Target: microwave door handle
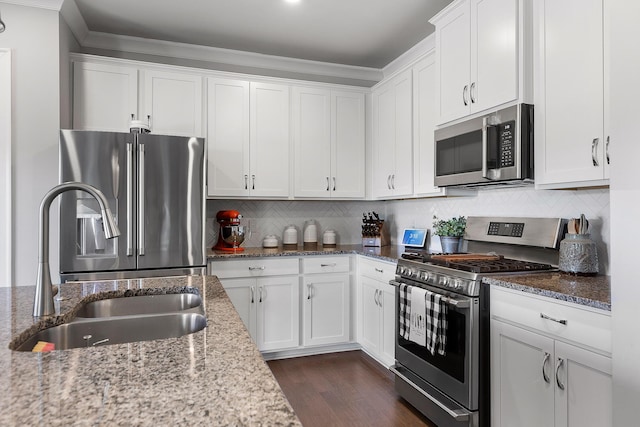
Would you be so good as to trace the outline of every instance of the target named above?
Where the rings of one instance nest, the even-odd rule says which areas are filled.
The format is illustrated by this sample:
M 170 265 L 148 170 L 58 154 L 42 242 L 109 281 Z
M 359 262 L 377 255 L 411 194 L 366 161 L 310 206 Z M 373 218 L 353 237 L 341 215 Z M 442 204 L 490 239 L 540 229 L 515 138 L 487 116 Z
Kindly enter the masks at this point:
M 488 118 L 484 117 L 482 120 L 482 177 L 489 180 L 488 175 L 487 161 L 488 155 L 488 131 L 487 133 L 488 125 Z

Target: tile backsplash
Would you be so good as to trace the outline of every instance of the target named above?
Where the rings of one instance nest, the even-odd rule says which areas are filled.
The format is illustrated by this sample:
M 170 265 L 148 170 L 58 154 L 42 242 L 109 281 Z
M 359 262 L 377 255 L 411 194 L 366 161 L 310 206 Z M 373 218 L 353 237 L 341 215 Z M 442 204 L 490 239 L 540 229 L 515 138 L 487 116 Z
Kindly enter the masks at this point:
M 339 244 L 357 244 L 361 242 L 362 213 L 376 211 L 388 222 L 392 244 L 397 244 L 404 228 L 413 227 L 430 229 L 434 215 L 444 219 L 460 215 L 469 216 L 559 217 L 572 218 L 584 213 L 590 222 L 592 239 L 597 242 L 601 273 L 608 274 L 610 233 L 609 214 L 609 189 L 568 190 L 538 190 L 526 187 L 519 188 L 481 190 L 474 196 L 386 201 L 279 201 L 207 200 L 207 246 L 213 245 L 218 236 L 215 225 L 215 215 L 218 210 L 235 209 L 243 215 L 245 223 L 250 226 L 251 234 L 242 246 L 260 246 L 264 235 L 274 234 L 281 240 L 284 227 L 293 223 L 298 229 L 298 240 L 302 244 L 302 232 L 305 221 L 309 219 L 317 220 L 319 241 L 325 229 L 336 230 Z M 440 250 L 438 237 L 430 240 L 430 249 Z

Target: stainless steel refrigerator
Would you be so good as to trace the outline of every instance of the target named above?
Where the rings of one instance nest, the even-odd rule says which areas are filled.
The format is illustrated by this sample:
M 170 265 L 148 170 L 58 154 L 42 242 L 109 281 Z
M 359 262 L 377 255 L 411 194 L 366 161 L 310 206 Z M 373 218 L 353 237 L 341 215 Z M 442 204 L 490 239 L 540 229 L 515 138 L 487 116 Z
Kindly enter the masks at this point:
M 122 235 L 114 239 L 105 239 L 99 209 L 95 199 L 81 191 L 62 193 L 60 205 L 60 273 L 62 281 L 107 279 L 204 273 L 206 264 L 205 239 L 205 143 L 203 138 L 166 136 L 138 133 L 124 133 L 66 130 L 60 130 L 60 182 L 79 181 L 95 186 L 104 193 L 116 218 Z

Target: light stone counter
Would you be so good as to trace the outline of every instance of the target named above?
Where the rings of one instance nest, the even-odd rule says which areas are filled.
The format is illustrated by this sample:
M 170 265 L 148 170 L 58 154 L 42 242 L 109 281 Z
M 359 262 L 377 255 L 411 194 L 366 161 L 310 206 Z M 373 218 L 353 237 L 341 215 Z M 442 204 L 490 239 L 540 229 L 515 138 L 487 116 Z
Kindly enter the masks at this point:
M 250 426 L 297 426 L 301 425 L 218 280 L 212 276 L 191 276 L 184 277 L 69 283 L 62 285 L 62 295 L 71 299 L 57 303 L 61 316 L 52 323 L 64 321 L 73 314 L 74 308 L 81 299 L 99 299 L 98 293 L 110 291 L 117 295 L 132 294 L 163 293 L 156 288 L 171 288 L 170 292 L 187 287 L 196 289 L 203 297 L 208 325 L 204 330 L 178 338 L 42 353 L 18 352 L 8 349 L 10 340 L 26 329 L 34 326 L 31 314 L 35 287 L 0 288 L 0 391 L 0 426 L 42 425 L 65 426 Z

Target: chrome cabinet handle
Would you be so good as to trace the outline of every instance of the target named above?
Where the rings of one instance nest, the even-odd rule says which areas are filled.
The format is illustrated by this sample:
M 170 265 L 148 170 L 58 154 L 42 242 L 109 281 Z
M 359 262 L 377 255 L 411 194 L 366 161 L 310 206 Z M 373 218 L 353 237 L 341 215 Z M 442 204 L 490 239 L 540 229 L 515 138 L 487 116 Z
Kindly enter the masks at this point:
M 550 357 L 550 353 L 546 352 L 545 351 L 542 366 L 542 370 L 543 378 L 546 383 L 550 383 L 550 379 L 547 374 L 545 369 Z
M 381 273 L 385 272 L 384 271 L 383 269 L 375 268 L 374 269 L 375 271 Z
M 558 387 L 561 391 L 565 389 L 565 385 L 560 381 L 559 375 L 559 371 L 562 366 L 564 363 L 564 359 L 560 358 L 558 358 L 558 363 L 556 367 L 555 375 L 556 379 L 556 383 Z
M 252 175 L 252 189 L 255 189 L 255 175 Z
M 610 140 L 610 136 L 607 136 L 606 141 L 606 146 L 605 144 L 606 152 L 606 158 L 607 164 L 610 164 L 609 147 Z
M 151 115 L 147 115 L 147 118 L 149 130 L 151 130 Z
M 311 288 L 312 284 L 307 284 L 308 291 L 307 300 L 310 300 L 311 298 Z
M 138 233 L 139 240 L 138 244 L 138 255 L 143 256 L 145 255 L 145 225 L 144 221 L 145 215 L 145 206 L 144 202 L 145 190 L 145 144 L 141 142 L 139 144 L 139 165 L 138 172 L 139 176 L 138 197 L 138 208 L 139 212 Z
M 326 264 L 323 263 L 319 266 L 324 267 L 334 267 L 338 264 L 334 263 L 330 263 Z
M 333 191 L 336 191 L 336 179 L 335 177 L 331 178 L 333 179 Z
M 567 324 L 567 320 L 565 319 L 556 319 L 542 313 L 540 313 L 540 317 L 544 319 L 559 323 L 563 325 L 565 325 Z
M 475 97 L 474 96 L 474 91 L 476 84 L 477 83 L 473 82 L 470 87 L 469 93 L 471 101 L 471 103 L 475 103 L 476 101 Z
M 327 182 L 326 191 L 329 191 L 330 189 L 330 179 L 327 175 L 326 180 Z
M 377 289 L 376 288 L 374 295 L 374 302 L 378 307 L 379 305 L 378 298 L 378 294 L 379 290 Z
M 126 207 L 127 215 L 127 243 L 126 256 L 133 256 L 133 223 L 132 225 L 133 217 L 133 193 L 132 189 L 133 181 L 133 141 L 127 141 L 126 154 L 126 178 L 127 190 L 126 197 L 127 209 Z M 132 113 L 132 120 L 134 115 Z
M 392 174 L 391 177 L 392 177 L 391 181 L 391 185 L 392 189 L 395 189 L 395 174 Z
M 463 102 L 466 107 L 468 104 L 467 97 L 468 85 L 465 85 L 463 89 Z
M 250 289 L 251 300 L 251 304 L 255 303 L 254 302 L 254 296 L 255 290 L 253 286 L 251 286 Z
M 599 164 L 597 157 L 597 149 L 599 142 L 599 138 L 594 138 L 592 142 L 592 158 L 593 166 L 597 167 Z
M 248 188 L 248 175 L 246 174 L 245 173 L 244 178 L 245 185 L 244 186 L 246 191 Z
M 391 175 L 388 175 L 387 182 L 388 189 L 390 190 L 391 188 L 390 179 L 391 181 Z
M 252 271 L 260 270 L 261 271 L 265 270 L 265 267 L 263 266 L 259 266 L 261 267 L 248 267 L 249 270 Z
M 262 303 L 263 301 L 263 287 L 261 287 L 263 286 L 259 287 L 259 303 Z

